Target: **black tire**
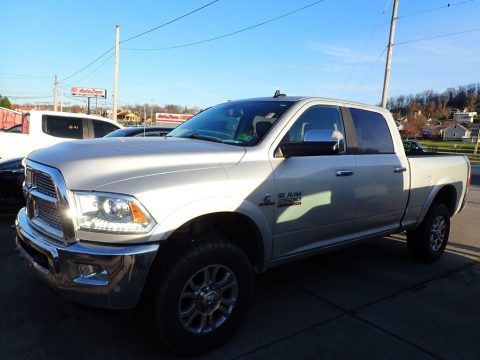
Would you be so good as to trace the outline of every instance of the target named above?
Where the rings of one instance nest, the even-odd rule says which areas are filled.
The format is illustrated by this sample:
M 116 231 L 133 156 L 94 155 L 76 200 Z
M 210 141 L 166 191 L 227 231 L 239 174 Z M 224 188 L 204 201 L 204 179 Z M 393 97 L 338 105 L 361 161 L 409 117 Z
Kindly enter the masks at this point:
M 243 251 L 233 244 L 221 239 L 213 241 L 200 242 L 184 252 L 166 268 L 160 282 L 154 285 L 153 311 L 154 325 L 163 344 L 172 352 L 182 355 L 194 355 L 213 349 L 228 339 L 240 325 L 252 299 L 254 287 L 254 275 L 251 263 Z
M 423 221 L 417 229 L 407 232 L 407 243 L 409 251 L 415 259 L 424 262 L 433 262 L 437 260 L 442 256 L 448 241 L 450 229 L 450 215 L 446 206 L 441 203 L 433 203 Z

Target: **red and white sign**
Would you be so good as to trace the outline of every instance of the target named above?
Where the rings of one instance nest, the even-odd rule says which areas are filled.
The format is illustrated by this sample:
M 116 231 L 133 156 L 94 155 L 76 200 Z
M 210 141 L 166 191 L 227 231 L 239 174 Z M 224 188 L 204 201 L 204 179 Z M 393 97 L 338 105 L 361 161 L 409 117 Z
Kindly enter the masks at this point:
M 155 113 L 155 117 L 156 123 L 167 123 L 174 124 L 178 125 L 191 118 L 194 115 L 186 114 L 181 114 L 161 113 Z
M 106 89 L 85 88 L 83 87 L 72 87 L 71 90 L 71 94 L 74 96 L 95 97 L 106 98 Z

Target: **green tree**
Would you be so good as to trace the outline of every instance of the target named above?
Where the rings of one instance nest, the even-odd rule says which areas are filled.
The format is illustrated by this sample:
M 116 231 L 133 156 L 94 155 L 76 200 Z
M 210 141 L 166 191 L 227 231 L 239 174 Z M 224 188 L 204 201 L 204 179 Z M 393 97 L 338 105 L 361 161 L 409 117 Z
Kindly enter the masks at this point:
M 11 109 L 11 103 L 7 97 L 2 97 L 0 100 L 0 106 L 8 109 Z

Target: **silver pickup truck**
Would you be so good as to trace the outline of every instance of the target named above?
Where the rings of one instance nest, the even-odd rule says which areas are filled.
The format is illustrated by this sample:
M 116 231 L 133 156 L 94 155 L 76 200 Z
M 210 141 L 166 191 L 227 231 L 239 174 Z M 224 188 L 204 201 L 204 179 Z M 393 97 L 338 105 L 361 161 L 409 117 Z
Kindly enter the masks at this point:
M 450 217 L 459 212 L 465 204 L 471 167 L 464 156 L 438 154 L 406 155 L 392 115 L 384 108 L 321 98 L 292 97 L 277 94 L 272 97 L 227 102 L 207 109 L 181 125 L 164 138 L 115 138 L 68 142 L 31 153 L 25 161 L 26 175 L 24 190 L 27 200 L 16 221 L 16 247 L 36 274 L 70 300 L 94 306 L 113 308 L 132 308 L 144 298 L 162 342 L 172 350 L 183 353 L 206 351 L 226 340 L 239 325 L 252 298 L 255 274 L 274 266 L 370 238 L 406 231 L 408 249 L 415 258 L 427 262 L 437 260 L 443 253 L 449 237 Z

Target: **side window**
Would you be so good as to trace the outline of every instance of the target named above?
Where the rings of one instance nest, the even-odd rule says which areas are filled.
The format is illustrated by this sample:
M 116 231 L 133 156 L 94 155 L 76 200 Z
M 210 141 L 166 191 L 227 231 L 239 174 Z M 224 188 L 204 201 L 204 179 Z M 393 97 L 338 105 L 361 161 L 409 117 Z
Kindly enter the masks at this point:
M 385 118 L 380 113 L 352 108 L 350 110 L 357 136 L 359 153 L 368 154 L 378 154 L 393 153 L 394 151 L 392 138 Z
M 97 138 L 102 137 L 108 134 L 113 131 L 118 129 L 118 127 L 108 122 L 97 120 L 92 120 L 94 137 Z
M 345 140 L 344 142 L 345 135 L 342 116 L 339 108 L 332 106 L 324 106 L 320 105 L 318 106 L 314 106 L 308 109 L 298 118 L 284 138 L 282 142 L 302 142 L 309 137 L 309 132 L 315 130 L 324 130 L 333 131 L 332 138 L 334 140 L 338 140 L 340 147 L 340 152 L 345 152 Z
M 43 115 L 42 120 L 42 129 L 44 133 L 52 136 L 57 137 L 73 139 L 83 139 L 83 119 L 79 118 L 49 115 Z

